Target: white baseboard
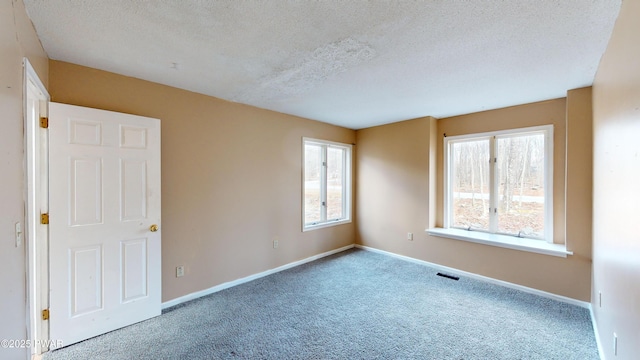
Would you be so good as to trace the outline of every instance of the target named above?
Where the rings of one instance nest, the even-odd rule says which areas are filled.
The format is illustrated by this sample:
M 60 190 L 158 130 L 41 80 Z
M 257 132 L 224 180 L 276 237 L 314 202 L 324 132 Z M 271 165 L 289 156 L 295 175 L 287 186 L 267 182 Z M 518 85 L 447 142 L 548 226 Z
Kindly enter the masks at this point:
M 543 291 L 512 283 L 456 269 L 405 256 L 366 246 L 356 244 L 355 247 L 366 250 L 390 256 L 407 261 L 431 267 L 445 272 L 459 275 L 490 283 L 514 289 L 548 298 L 562 302 L 590 309 L 590 303 L 567 297 Z
M 593 304 L 589 307 L 591 319 L 595 337 L 598 349 L 600 360 L 605 360 L 605 357 L 601 341 L 600 340 L 599 333 L 593 310 Z
M 163 310 L 179 304 L 205 296 L 235 286 L 257 279 L 285 270 L 337 253 L 353 248 L 353 244 L 316 255 L 272 269 L 235 280 L 217 285 L 213 287 L 192 293 L 162 303 L 162 308 Z

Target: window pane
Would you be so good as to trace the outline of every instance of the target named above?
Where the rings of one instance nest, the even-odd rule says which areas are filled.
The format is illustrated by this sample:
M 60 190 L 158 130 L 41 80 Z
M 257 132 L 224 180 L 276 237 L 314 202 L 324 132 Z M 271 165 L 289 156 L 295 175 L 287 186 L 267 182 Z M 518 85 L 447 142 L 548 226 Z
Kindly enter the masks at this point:
M 497 154 L 498 204 L 498 227 L 497 232 L 517 235 L 525 237 L 544 238 L 544 202 L 545 196 L 544 181 L 545 177 L 544 154 L 544 133 L 496 138 Z
M 451 214 L 452 218 L 451 227 L 489 231 L 489 170 L 490 144 L 488 139 L 472 141 L 456 142 L 452 144 L 451 161 L 452 166 L 450 186 L 452 205 Z
M 305 224 L 315 223 L 321 221 L 321 209 L 322 207 L 320 186 L 321 188 L 322 147 L 318 145 L 305 144 L 304 148 L 305 150 L 304 158 L 305 162 L 304 167 L 304 184 L 305 208 L 304 220 Z
M 343 167 L 344 149 L 329 147 L 327 150 L 327 220 L 343 219 L 343 199 L 345 186 L 344 185 L 345 176 Z

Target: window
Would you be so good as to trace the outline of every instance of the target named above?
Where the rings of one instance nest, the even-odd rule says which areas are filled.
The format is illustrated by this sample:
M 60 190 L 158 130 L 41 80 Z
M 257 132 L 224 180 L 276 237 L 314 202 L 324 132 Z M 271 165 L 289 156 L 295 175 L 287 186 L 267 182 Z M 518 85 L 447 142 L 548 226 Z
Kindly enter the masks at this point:
M 538 239 L 553 243 L 552 228 L 552 156 L 553 126 L 548 126 L 480 134 L 446 137 L 444 141 L 445 149 L 445 228 L 450 228 L 504 235 L 521 238 Z
M 303 230 L 305 230 L 349 222 L 351 221 L 351 145 L 337 143 L 313 139 L 303 138 Z

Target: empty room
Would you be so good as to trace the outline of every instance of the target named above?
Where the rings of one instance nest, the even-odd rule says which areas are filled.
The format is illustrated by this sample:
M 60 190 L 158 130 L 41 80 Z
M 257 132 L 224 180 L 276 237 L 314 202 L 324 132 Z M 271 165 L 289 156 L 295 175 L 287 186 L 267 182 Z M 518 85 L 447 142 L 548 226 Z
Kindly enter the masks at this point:
M 0 0 L 0 265 L 0 359 L 637 359 L 640 351 L 640 235 L 635 226 L 640 210 L 640 21 L 640 2 L 629 0 L 446 1 L 442 0 L 194 1 Z

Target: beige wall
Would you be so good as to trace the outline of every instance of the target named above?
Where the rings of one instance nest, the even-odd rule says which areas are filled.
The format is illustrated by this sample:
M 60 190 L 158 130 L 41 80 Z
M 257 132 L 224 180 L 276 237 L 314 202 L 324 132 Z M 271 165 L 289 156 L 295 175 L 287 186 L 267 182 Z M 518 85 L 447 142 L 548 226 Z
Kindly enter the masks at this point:
M 163 297 L 164 301 L 352 243 L 354 238 L 361 244 L 586 301 L 590 300 L 591 218 L 591 171 L 593 171 L 593 288 L 594 310 L 604 351 L 611 359 L 613 331 L 619 336 L 619 359 L 630 359 L 639 352 L 640 317 L 637 300 L 640 296 L 640 237 L 634 226 L 640 203 L 621 199 L 640 199 L 639 141 L 640 71 L 638 67 L 640 31 L 640 3 L 625 0 L 612 39 L 600 65 L 593 90 L 593 169 L 590 165 L 591 128 L 585 124 L 590 116 L 590 89 L 568 91 L 568 98 L 445 119 L 425 118 L 354 131 L 224 101 L 152 83 L 56 61 L 49 62 L 25 13 L 22 1 L 1 0 L 0 9 L 0 168 L 3 175 L 0 190 L 0 288 L 0 339 L 26 339 L 25 246 L 15 248 L 14 223 L 24 221 L 22 58 L 28 57 L 45 84 L 51 81 L 49 88 L 54 101 L 162 118 L 163 244 Z M 552 123 L 556 123 L 555 238 L 565 240 L 575 255 L 565 259 L 429 236 L 423 230 L 441 219 L 442 132 L 450 134 Z M 349 143 L 356 141 L 356 223 L 304 233 L 300 232 L 300 151 L 302 135 Z M 26 358 L 27 350 L 0 349 L 0 359 Z M 186 277 L 177 279 L 174 275 L 176 265 L 186 265 Z M 272 249 L 272 239 L 278 237 L 280 249 Z M 597 306 L 598 292 L 602 292 L 603 307 Z M 406 239 L 407 232 L 414 232 L 414 242 Z M 566 213 L 564 198 L 566 180 Z
M 566 139 L 566 195 L 565 199 L 566 205 L 566 241 L 570 249 L 574 249 L 574 257 L 582 257 L 587 261 L 591 260 L 592 248 L 592 200 L 593 158 L 592 154 L 593 140 L 592 123 L 593 119 L 592 108 L 592 87 L 569 91 L 567 96 Z M 591 282 L 591 274 L 589 274 L 589 282 Z M 579 246 L 577 252 L 575 246 Z
M 640 24 L 640 1 L 623 1 L 621 10 L 606 51 L 599 66 L 593 88 L 594 131 L 593 234 L 593 254 L 594 258 L 593 275 L 593 307 L 600 339 L 607 359 L 613 359 L 613 332 L 618 334 L 618 355 L 614 359 L 638 359 L 640 352 L 640 233 L 638 224 L 640 217 Z M 598 295 L 602 292 L 602 307 L 599 306 Z
M 353 243 L 355 232 L 354 223 L 306 232 L 301 232 L 301 153 L 303 136 L 347 143 L 355 142 L 355 131 L 221 100 L 174 88 L 62 62 L 50 61 L 50 90 L 52 101 L 158 118 L 162 120 L 162 297 L 165 301 Z M 185 277 L 175 278 L 175 267 L 185 265 Z M 277 236 L 280 248 L 273 249 L 272 242 Z
M 48 65 L 46 55 L 26 14 L 22 1 L 0 0 L 0 164 L 1 181 L 0 192 L 0 287 L 2 295 L 0 299 L 0 339 L 27 339 L 26 320 L 26 255 L 24 241 L 22 246 L 16 248 L 14 226 L 17 221 L 25 224 L 23 195 L 25 187 L 25 181 L 23 164 L 24 153 L 23 76 L 22 58 L 27 56 L 42 80 L 46 85 L 48 77 Z M 0 348 L 0 359 L 25 359 L 28 353 L 26 349 L 8 349 Z
M 358 226 L 357 243 L 478 274 L 585 301 L 590 301 L 590 287 L 591 257 L 590 237 L 578 231 L 565 235 L 565 215 L 569 215 L 573 223 L 589 221 L 581 207 L 591 208 L 589 199 L 584 199 L 574 204 L 568 204 L 565 213 L 565 154 L 570 153 L 577 169 L 572 170 L 572 182 L 567 186 L 580 187 L 580 192 L 589 191 L 581 178 L 592 176 L 588 168 L 582 165 L 591 161 L 589 155 L 579 156 L 580 149 L 585 143 L 590 144 L 590 133 L 580 129 L 571 135 L 571 152 L 565 152 L 566 123 L 587 125 L 591 122 L 589 88 L 568 92 L 569 101 L 560 99 L 438 120 L 436 130 L 430 117 L 371 128 L 357 131 L 358 154 L 357 159 L 358 178 L 357 183 Z M 554 123 L 554 231 L 557 243 L 567 240 L 567 247 L 574 252 L 573 256 L 562 258 L 430 236 L 425 233 L 434 216 L 429 210 L 433 205 L 429 195 L 432 182 L 436 181 L 436 205 L 435 224 L 442 225 L 442 141 L 444 132 L 449 136 Z M 414 232 L 414 241 L 407 241 L 407 232 Z M 437 131 L 435 138 L 435 157 L 433 131 Z M 571 104 L 570 112 L 567 108 L 567 103 Z M 433 157 L 437 163 L 433 166 Z
M 430 145 L 428 140 L 431 118 L 427 117 L 365 129 L 357 131 L 357 151 L 356 164 L 358 177 L 356 181 L 357 197 L 357 219 L 358 229 L 356 243 L 417 258 L 422 258 L 420 253 L 424 250 L 424 231 L 428 222 L 429 184 L 429 151 Z M 414 233 L 414 241 L 407 241 L 407 232 Z

